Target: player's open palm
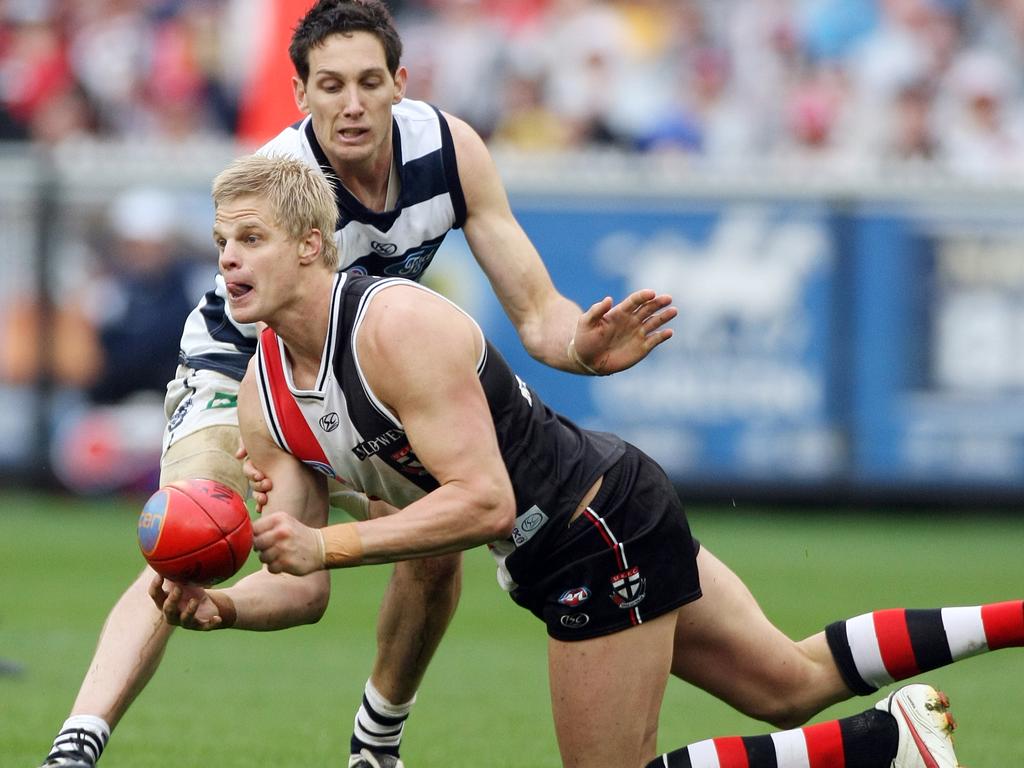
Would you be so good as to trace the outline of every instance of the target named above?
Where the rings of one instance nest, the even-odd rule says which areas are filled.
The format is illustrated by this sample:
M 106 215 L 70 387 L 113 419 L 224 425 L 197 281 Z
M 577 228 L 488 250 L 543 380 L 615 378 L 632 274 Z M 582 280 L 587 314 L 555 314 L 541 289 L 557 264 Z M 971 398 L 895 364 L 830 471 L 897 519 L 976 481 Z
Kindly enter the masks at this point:
M 265 514 L 254 522 L 253 527 L 254 536 L 253 547 L 260 559 L 271 573 L 288 573 L 300 576 L 322 569 L 324 559 L 320 533 L 317 529 L 308 527 L 289 514 L 282 512 Z
M 202 587 L 176 583 L 157 575 L 150 584 L 149 593 L 169 624 L 192 630 L 207 631 L 219 628 L 224 624 L 224 618 L 218 605 L 209 596 L 208 592 Z
M 672 330 L 662 327 L 678 315 L 678 310 L 671 305 L 671 297 L 644 288 L 634 292 L 614 307 L 610 296 L 596 303 L 579 317 L 573 343 L 577 359 L 593 373 L 606 375 L 627 369 L 643 359 L 652 349 L 672 336 Z

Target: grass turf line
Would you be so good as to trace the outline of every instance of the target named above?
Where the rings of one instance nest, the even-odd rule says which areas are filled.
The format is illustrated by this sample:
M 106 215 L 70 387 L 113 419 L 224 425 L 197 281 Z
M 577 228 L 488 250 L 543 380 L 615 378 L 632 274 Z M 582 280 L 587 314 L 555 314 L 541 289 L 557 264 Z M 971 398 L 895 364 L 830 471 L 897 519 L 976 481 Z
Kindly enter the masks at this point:
M 275 633 L 175 633 L 159 673 L 119 726 L 102 761 L 103 768 L 178 768 L 211 764 L 229 768 L 253 765 L 333 766 L 346 748 L 353 715 L 373 657 L 376 608 L 391 568 L 375 566 L 335 573 L 331 606 L 321 624 Z M 770 617 L 793 637 L 818 632 L 826 622 L 881 607 L 934 607 L 1020 597 L 1024 583 L 1024 565 L 1019 550 L 1024 520 L 1011 515 L 829 512 L 742 508 L 691 510 L 694 533 L 746 580 Z M 6 495 L 0 498 L 0 657 L 24 664 L 22 676 L 0 678 L 0 767 L 37 766 L 71 704 L 108 609 L 143 565 L 134 537 L 138 502 L 107 502 Z M 408 727 L 402 755 L 411 767 L 556 768 L 558 761 L 548 701 L 543 628 L 498 590 L 490 555 L 479 549 L 467 554 L 461 606 L 428 674 Z M 985 655 L 921 677 L 949 692 L 960 727 L 957 740 L 960 759 L 975 768 L 1024 764 L 1024 744 L 1019 737 L 1020 676 L 1024 669 L 1024 648 Z M 660 748 L 669 749 L 712 736 L 762 734 L 771 728 L 741 716 L 722 703 L 676 680 L 669 684 L 662 716 Z M 815 720 L 850 714 L 872 705 L 877 696 L 838 704 Z

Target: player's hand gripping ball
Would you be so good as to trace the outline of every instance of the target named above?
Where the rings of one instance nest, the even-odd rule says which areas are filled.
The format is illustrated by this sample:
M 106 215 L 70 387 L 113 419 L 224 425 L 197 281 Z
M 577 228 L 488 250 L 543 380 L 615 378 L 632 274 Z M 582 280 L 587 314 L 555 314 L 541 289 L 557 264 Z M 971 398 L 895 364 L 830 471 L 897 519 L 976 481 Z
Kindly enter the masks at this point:
M 169 484 L 152 495 L 143 508 L 138 521 L 138 539 L 141 551 L 150 566 L 163 577 L 180 583 L 209 586 L 233 576 L 244 564 L 252 547 L 253 534 L 248 510 L 240 495 L 223 483 L 202 479 L 193 479 Z

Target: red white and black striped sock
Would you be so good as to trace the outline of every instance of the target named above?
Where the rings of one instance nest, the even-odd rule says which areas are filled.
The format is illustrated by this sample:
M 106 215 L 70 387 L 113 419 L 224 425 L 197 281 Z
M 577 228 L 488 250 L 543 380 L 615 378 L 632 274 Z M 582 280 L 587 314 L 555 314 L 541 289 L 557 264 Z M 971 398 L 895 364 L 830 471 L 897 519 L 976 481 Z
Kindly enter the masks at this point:
M 871 694 L 879 688 L 973 655 L 1002 648 L 1024 646 L 1024 601 L 1018 600 L 978 606 L 934 609 L 893 609 L 877 611 L 831 624 L 826 629 L 826 637 L 841 674 L 852 691 L 862 695 Z
M 888 712 L 869 710 L 855 716 L 757 737 L 733 737 L 709 739 L 660 756 L 648 764 L 646 768 L 889 768 L 898 748 L 898 727 L 895 720 Z

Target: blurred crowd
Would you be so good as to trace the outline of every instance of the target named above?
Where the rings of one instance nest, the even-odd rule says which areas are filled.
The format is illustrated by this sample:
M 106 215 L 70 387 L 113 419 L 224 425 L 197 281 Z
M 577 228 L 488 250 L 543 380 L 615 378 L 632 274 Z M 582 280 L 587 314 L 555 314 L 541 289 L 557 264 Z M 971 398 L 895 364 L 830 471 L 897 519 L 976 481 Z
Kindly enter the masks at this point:
M 1017 172 L 1024 163 L 1024 0 L 406 0 L 390 3 L 406 45 L 404 62 L 410 69 L 410 94 L 466 118 L 494 145 L 542 151 L 595 146 L 690 155 L 713 164 L 742 165 L 755 159 L 811 157 L 839 168 L 862 168 L 894 161 L 925 162 L 971 178 Z M 256 44 L 266 23 L 265 0 L 0 0 L 0 138 L 55 143 L 82 136 L 154 138 L 173 141 L 234 134 Z M 261 89 L 290 87 L 283 83 L 259 83 Z

